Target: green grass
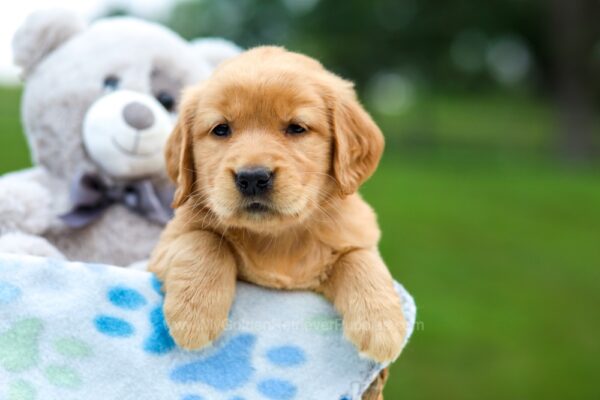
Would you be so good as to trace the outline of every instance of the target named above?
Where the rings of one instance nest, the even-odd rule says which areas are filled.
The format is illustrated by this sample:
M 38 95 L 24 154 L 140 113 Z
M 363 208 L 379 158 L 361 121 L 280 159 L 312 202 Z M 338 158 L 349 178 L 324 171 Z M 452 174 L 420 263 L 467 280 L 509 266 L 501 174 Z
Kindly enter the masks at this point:
M 0 174 L 26 167 L 30 164 L 29 159 L 29 154 L 24 136 L 22 134 L 22 130 L 20 120 L 20 105 L 21 89 L 15 88 L 0 87 Z
M 396 278 L 402 281 L 415 297 L 418 304 L 418 329 L 401 359 L 395 364 L 386 390 L 387 400 L 454 399 L 600 399 L 600 387 L 597 383 L 600 321 L 597 308 L 600 304 L 600 176 L 591 170 L 563 170 L 547 160 L 510 155 L 509 149 L 539 150 L 552 142 L 551 110 L 547 106 L 523 100 L 473 99 L 441 97 L 409 112 L 404 119 L 381 121 L 386 132 L 418 132 L 424 125 L 435 138 L 446 138 L 448 143 L 467 143 L 476 148 L 488 146 L 487 152 L 469 151 L 448 153 L 438 150 L 421 156 L 392 150 L 387 153 L 379 170 L 362 192 L 378 212 L 383 233 L 382 252 Z M 0 94 L 0 173 L 29 165 L 26 145 L 20 133 L 18 105 L 19 91 L 1 89 Z
M 558 148 L 560 128 L 555 106 L 548 100 L 506 93 L 471 94 L 465 93 L 429 93 L 423 92 L 416 95 L 413 104 L 401 113 L 396 115 L 375 115 L 390 142 L 415 145 L 460 147 L 490 151 L 531 152 L 547 152 Z M 600 147 L 600 116 L 595 117 L 595 146 Z
M 378 211 L 383 232 L 382 253 L 397 279 L 401 280 L 414 295 L 418 303 L 420 327 L 400 361 L 394 366 L 386 393 L 389 399 L 515 399 L 600 398 L 600 388 L 596 383 L 600 322 L 597 307 L 600 302 L 600 176 L 584 171 L 564 172 L 545 162 L 515 162 L 511 165 L 450 157 L 441 162 L 431 157 L 411 157 L 388 154 L 380 169 L 362 192 Z

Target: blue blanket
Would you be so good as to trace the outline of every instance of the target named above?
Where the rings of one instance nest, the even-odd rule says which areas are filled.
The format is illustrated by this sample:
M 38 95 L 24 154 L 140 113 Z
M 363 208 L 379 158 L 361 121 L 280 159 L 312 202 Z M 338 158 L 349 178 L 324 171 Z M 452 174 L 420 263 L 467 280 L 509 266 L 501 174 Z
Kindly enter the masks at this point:
M 212 347 L 198 352 L 189 352 L 178 349 L 170 338 L 163 319 L 160 284 L 150 273 L 101 265 L 65 262 L 31 257 L 0 255 L 0 399 L 7 400 L 141 400 L 327 400 L 358 399 L 384 366 L 360 357 L 354 347 L 343 338 L 339 316 L 328 302 L 316 294 L 305 292 L 280 292 L 239 282 L 228 330 Z M 411 334 L 415 317 L 415 306 L 411 297 L 398 285 Z

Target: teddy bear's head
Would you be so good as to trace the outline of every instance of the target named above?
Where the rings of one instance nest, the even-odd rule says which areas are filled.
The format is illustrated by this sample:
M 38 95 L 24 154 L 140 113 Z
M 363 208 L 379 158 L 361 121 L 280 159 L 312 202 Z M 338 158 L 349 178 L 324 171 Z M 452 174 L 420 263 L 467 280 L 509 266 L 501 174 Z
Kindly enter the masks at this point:
M 34 161 L 59 177 L 68 179 L 81 172 L 97 172 L 115 180 L 131 180 L 164 174 L 163 147 L 176 118 L 181 89 L 206 78 L 217 63 L 236 54 L 240 50 L 227 41 L 209 40 L 189 43 L 162 26 L 132 18 L 107 18 L 88 25 L 74 14 L 60 10 L 48 10 L 32 14 L 16 34 L 13 43 L 15 62 L 22 67 L 26 83 L 22 103 L 22 118 Z

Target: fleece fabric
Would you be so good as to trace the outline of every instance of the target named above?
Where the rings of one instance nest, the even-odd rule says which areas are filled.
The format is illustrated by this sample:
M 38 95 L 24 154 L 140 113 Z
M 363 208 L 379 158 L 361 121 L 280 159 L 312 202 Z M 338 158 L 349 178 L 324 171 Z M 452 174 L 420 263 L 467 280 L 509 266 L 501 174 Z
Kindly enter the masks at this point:
M 75 263 L 46 258 L 0 254 L 0 399 L 13 400 L 258 400 L 357 400 L 384 366 L 360 357 L 353 345 L 343 337 L 340 317 L 325 299 L 314 293 L 275 291 L 239 282 L 227 332 L 211 347 L 200 351 L 190 352 L 179 349 L 170 337 L 163 318 L 161 286 L 151 273 L 96 264 Z M 412 334 L 416 311 L 412 297 L 398 284 L 399 296 Z

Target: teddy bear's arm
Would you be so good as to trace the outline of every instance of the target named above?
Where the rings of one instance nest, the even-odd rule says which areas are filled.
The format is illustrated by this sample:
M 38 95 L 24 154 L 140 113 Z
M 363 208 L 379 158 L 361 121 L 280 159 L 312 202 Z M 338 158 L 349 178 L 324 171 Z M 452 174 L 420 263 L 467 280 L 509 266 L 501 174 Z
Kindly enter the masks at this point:
M 45 232 L 49 227 L 53 218 L 51 194 L 47 187 L 41 183 L 47 174 L 39 168 L 35 168 L 6 175 L 0 178 L 0 234 L 12 232 L 21 232 L 27 234 L 39 235 Z
M 33 235 L 20 232 L 11 232 L 1 235 L 0 236 L 0 253 L 5 253 L 48 257 L 56 259 L 66 259 L 66 257 L 54 246 L 46 239 L 40 236 Z

